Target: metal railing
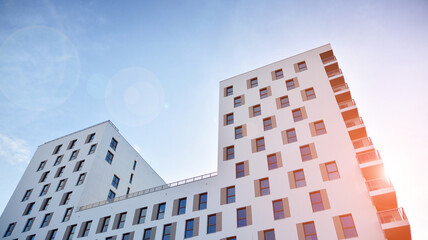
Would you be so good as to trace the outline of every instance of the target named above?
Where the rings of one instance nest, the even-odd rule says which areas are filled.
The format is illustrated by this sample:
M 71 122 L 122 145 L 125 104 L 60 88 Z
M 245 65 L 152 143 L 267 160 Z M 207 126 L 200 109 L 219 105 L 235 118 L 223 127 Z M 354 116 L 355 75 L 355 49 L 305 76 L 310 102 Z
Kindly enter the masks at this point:
M 371 141 L 370 137 L 364 137 L 366 138 L 362 138 L 352 141 L 354 148 L 355 149 L 361 148 L 364 147 L 373 145 L 372 141 Z
M 358 161 L 360 164 L 369 162 L 381 159 L 381 158 L 377 150 L 375 150 L 371 151 L 362 153 L 358 153 L 356 156 Z
M 375 179 L 367 181 L 366 182 L 367 187 L 369 191 L 373 191 L 381 189 L 390 188 L 388 187 L 393 187 L 389 179 L 385 178 L 378 178 L 380 179 Z
M 339 108 L 342 109 L 349 107 L 354 106 L 356 105 L 354 99 L 350 100 L 348 100 L 343 102 L 337 103 L 339 104 Z
M 332 62 L 337 60 L 335 56 L 331 56 L 329 57 L 323 58 L 322 61 L 324 65 Z
M 340 84 L 332 87 L 334 93 L 347 89 L 349 89 L 348 85 L 346 84 L 348 83 L 342 83 L 344 84 Z
M 407 220 L 407 218 L 403 208 L 395 208 L 397 209 L 392 209 L 384 211 L 379 212 L 377 213 L 381 223 L 383 224 L 387 223 L 398 222 L 402 221 Z
M 327 72 L 327 75 L 329 78 L 342 74 L 342 72 L 340 68 Z
M 359 118 L 355 118 L 345 121 L 345 124 L 347 128 L 349 128 L 357 125 L 364 124 L 363 120 L 360 116 Z
M 79 207 L 79 211 L 87 210 L 88 209 L 93 208 L 111 203 L 116 202 L 135 197 L 155 192 L 171 188 L 190 183 L 195 182 L 213 177 L 217 176 L 217 172 L 212 172 L 214 173 L 210 173 L 178 181 L 163 185 L 143 190 L 125 195 L 121 196 L 111 199 L 98 202 L 83 206 Z

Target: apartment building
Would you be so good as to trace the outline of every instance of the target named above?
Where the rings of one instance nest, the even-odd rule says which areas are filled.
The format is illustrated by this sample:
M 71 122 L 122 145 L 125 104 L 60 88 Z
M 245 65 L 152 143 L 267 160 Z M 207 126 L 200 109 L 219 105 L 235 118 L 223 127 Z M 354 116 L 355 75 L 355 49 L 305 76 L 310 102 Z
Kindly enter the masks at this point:
M 166 184 L 121 135 L 115 126 L 108 121 L 51 141 L 39 146 L 0 219 L 0 232 L 2 239 L 62 239 L 145 240 L 204 239 L 228 240 L 239 239 L 276 240 L 289 239 L 307 240 L 322 239 L 411 239 L 410 225 L 402 208 L 398 208 L 394 187 L 385 176 L 382 159 L 367 134 L 364 124 L 331 48 L 328 44 L 225 80 L 220 82 L 219 111 L 218 171 L 172 183 Z

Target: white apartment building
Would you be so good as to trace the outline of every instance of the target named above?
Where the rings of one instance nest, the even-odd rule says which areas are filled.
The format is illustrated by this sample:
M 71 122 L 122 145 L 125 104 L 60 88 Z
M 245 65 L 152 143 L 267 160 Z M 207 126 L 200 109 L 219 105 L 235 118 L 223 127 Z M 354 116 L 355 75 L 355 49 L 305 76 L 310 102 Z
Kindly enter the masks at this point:
M 206 239 L 225 240 L 271 240 L 360 239 L 365 240 L 388 239 L 411 239 L 410 225 L 402 208 L 398 208 L 394 187 L 385 177 L 382 159 L 372 144 L 330 45 L 328 44 L 222 81 L 220 85 L 218 172 L 166 184 L 121 135 L 110 120 L 51 141 L 39 146 L 11 198 L 0 219 L 0 238 L 7 240 L 57 239 L 140 240 Z

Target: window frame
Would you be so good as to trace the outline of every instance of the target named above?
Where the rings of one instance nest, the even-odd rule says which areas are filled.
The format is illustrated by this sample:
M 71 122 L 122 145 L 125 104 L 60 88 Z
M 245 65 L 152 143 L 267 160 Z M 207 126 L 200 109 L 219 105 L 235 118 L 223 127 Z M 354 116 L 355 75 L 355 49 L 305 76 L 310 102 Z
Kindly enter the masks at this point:
M 267 155 L 267 158 L 268 170 L 271 170 L 279 168 L 278 159 L 277 154 L 275 153 L 273 154 L 271 154 Z M 274 157 L 274 161 L 270 161 L 273 159 Z
M 249 80 L 250 84 L 250 88 L 253 88 L 258 86 L 258 78 L 256 77 L 257 78 L 253 78 Z
M 165 215 L 166 203 L 164 202 L 165 203 L 161 203 L 157 205 L 157 209 L 156 220 L 163 219 Z
M 297 142 L 297 134 L 295 128 L 290 129 L 286 130 L 287 143 L 290 143 Z M 290 133 L 294 133 L 294 136 L 290 136 Z
M 305 95 L 307 100 L 315 99 L 316 98 L 316 94 L 315 93 L 314 88 L 307 88 L 309 89 L 305 89 Z M 309 92 L 312 91 L 312 93 Z
M 253 114 L 253 117 L 260 116 L 261 114 L 261 105 L 259 104 L 255 105 L 252 107 Z
M 114 137 L 111 139 L 110 146 L 114 151 L 116 151 L 118 143 L 118 142 Z
M 314 122 L 314 128 L 317 136 L 322 135 L 327 133 L 324 122 L 322 121 L 324 120 L 322 120 Z
M 258 138 L 254 141 L 256 141 L 256 152 L 260 152 L 266 150 L 265 140 L 264 137 L 259 137 L 261 138 Z
M 281 79 L 285 76 L 284 75 L 283 69 L 279 69 L 274 71 L 275 80 Z
M 234 108 L 238 107 L 243 105 L 242 100 L 242 96 L 238 96 L 234 98 Z
M 243 133 L 243 127 L 242 125 L 240 126 L 235 127 L 235 139 L 238 139 L 243 138 L 244 134 Z
M 294 183 L 295 181 L 296 188 L 305 187 L 306 185 L 306 180 L 305 176 L 304 171 L 303 169 L 301 169 L 293 171 Z M 296 174 L 300 173 L 301 172 L 302 174 L 302 178 L 297 178 Z M 301 186 L 298 185 L 302 184 L 301 185 Z
M 194 219 L 188 219 L 187 221 L 186 219 L 185 226 L 185 230 L 184 239 L 193 237 L 194 233 L 194 223 L 195 223 Z M 192 223 L 190 227 L 189 225 L 190 221 Z
M 263 99 L 269 97 L 269 92 L 267 87 L 263 88 L 262 87 L 259 91 L 260 100 L 261 99 Z
M 310 239 L 314 238 L 311 236 L 313 236 L 317 237 L 315 238 L 318 239 L 316 232 L 316 230 L 315 226 L 314 221 L 310 221 L 312 222 L 307 222 L 302 224 L 303 226 L 303 230 L 305 238 L 310 237 Z M 313 225 L 313 227 L 314 233 L 307 233 L 306 229 L 307 228 L 305 227 L 309 225 Z
M 297 108 L 297 109 L 292 110 L 293 121 L 296 122 L 304 120 L 303 113 L 301 108 Z
M 230 96 L 234 95 L 233 94 L 233 86 L 229 86 L 225 88 L 225 97 Z
M 230 114 L 226 114 L 226 121 L 225 125 L 229 125 L 234 123 L 234 114 L 232 113 L 228 113 Z M 231 118 L 231 119 L 229 118 L 230 116 Z
M 212 214 L 207 216 L 207 234 L 214 233 L 216 232 L 217 222 L 217 216 L 216 214 Z M 215 229 L 212 229 L 213 228 Z
M 248 225 L 247 218 L 247 208 L 245 207 L 241 208 L 238 208 L 237 211 L 237 225 L 238 229 L 240 227 L 244 227 Z M 240 217 L 240 215 L 242 216 L 244 217 Z M 241 215 L 240 213 L 241 211 Z
M 105 159 L 109 164 L 113 164 L 112 163 L 114 157 L 114 154 L 108 150 L 107 154 L 106 155 Z
M 329 162 L 325 163 L 325 167 L 327 175 L 328 180 L 333 180 L 338 179 L 340 178 L 340 174 L 338 170 L 337 163 L 334 161 Z M 329 165 L 334 165 L 335 169 L 334 171 L 329 171 Z M 331 175 L 329 174 L 336 175 L 337 173 L 337 177 L 331 177 Z
M 207 209 L 208 195 L 207 193 L 202 193 L 197 197 L 199 197 L 199 201 L 198 210 L 200 210 Z M 205 197 L 205 201 L 202 201 L 202 198 Z
M 280 108 L 285 108 L 289 106 L 290 106 L 290 101 L 288 96 L 289 95 L 285 96 L 279 98 Z M 286 102 L 283 100 L 287 100 Z
M 181 215 L 186 213 L 187 198 L 182 198 L 178 200 L 178 202 L 177 215 Z M 184 206 L 182 206 L 182 204 L 184 201 Z
M 260 196 L 270 195 L 270 187 L 269 178 L 263 178 L 259 180 L 259 186 L 260 192 Z M 262 187 L 263 183 L 264 182 L 265 182 L 267 183 L 267 187 Z
M 324 205 L 321 193 L 321 191 L 319 191 L 309 192 L 311 204 L 313 212 L 315 212 L 322 211 L 326 209 Z M 319 201 L 318 199 L 319 197 Z
M 235 168 L 236 178 L 246 177 L 244 176 L 246 176 L 245 171 L 245 163 L 243 162 L 239 162 L 241 163 L 237 163 L 235 164 Z M 242 166 L 242 170 L 240 170 L 239 171 L 238 166 Z M 242 177 L 241 175 L 242 172 Z
M 286 87 L 288 91 L 289 91 L 296 88 L 297 87 L 295 83 L 294 79 L 289 79 L 291 80 L 287 80 L 286 83 Z M 288 84 L 291 83 L 293 84 Z
M 230 186 L 226 188 L 226 202 L 227 204 L 234 203 L 236 200 L 236 190 L 235 186 Z M 232 192 L 229 196 L 229 190 L 232 190 L 233 188 L 233 194 Z
M 230 160 L 234 159 L 235 152 L 234 145 L 226 147 L 226 159 L 224 160 Z M 228 151 L 231 150 L 232 150 L 232 152 Z
M 344 236 L 346 237 L 344 238 L 349 238 L 358 237 L 358 233 L 356 228 L 355 223 L 353 219 L 352 214 L 347 214 L 339 216 L 340 222 Z M 347 217 L 351 217 L 350 218 L 352 222 L 352 226 L 348 227 L 344 227 L 344 225 L 342 219 Z M 354 229 L 355 233 L 355 235 L 350 235 L 348 236 L 345 230 L 347 230 L 348 229 Z
M 302 160 L 303 161 L 308 161 L 313 159 L 312 152 L 310 148 L 310 145 L 308 144 L 304 145 L 303 145 L 299 147 L 300 152 Z M 307 149 L 309 153 L 304 153 L 302 152 L 306 149 Z M 307 157 L 309 156 L 310 158 Z
M 273 124 L 272 117 L 266 117 L 268 118 L 264 118 L 263 121 L 263 125 L 264 131 L 270 130 L 273 129 Z
M 276 200 L 272 201 L 273 210 L 274 220 L 277 220 L 285 218 L 285 213 L 284 204 L 282 199 L 278 199 L 280 200 Z M 280 203 L 280 207 L 282 208 L 278 209 L 276 207 L 277 205 L 275 204 Z
M 297 65 L 299 72 L 301 72 L 307 70 L 307 65 L 305 61 L 304 61 L 297 63 Z

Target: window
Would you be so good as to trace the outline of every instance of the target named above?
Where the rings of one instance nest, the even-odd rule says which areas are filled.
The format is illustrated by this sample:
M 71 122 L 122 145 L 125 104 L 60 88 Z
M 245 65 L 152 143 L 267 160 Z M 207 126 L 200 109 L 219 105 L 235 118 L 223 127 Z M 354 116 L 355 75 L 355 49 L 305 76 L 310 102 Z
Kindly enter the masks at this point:
M 109 200 L 115 198 L 115 194 L 116 196 L 115 192 L 114 192 L 111 190 L 110 189 L 108 195 L 107 200 Z
M 208 216 L 207 227 L 207 234 L 211 233 L 215 233 L 216 231 L 216 214 L 213 214 Z
M 38 171 L 39 171 L 43 170 L 45 166 L 47 161 L 42 161 L 39 165 L 39 166 L 37 170 Z
M 229 237 L 225 239 L 227 240 L 236 240 L 237 239 L 236 236 L 232 236 L 234 237 Z
M 40 226 L 40 228 L 42 228 L 48 226 L 52 215 L 52 213 L 49 213 L 45 215 Z
M 226 202 L 227 204 L 235 202 L 235 186 L 230 186 L 232 187 L 227 187 L 226 190 Z
M 234 159 L 234 146 L 230 146 L 225 148 L 226 155 L 225 160 L 229 160 Z
M 290 104 L 288 96 L 284 96 L 284 97 L 279 98 L 279 107 L 277 108 L 284 108 L 290 106 Z
M 124 235 L 123 233 L 122 240 L 130 240 L 131 238 L 131 233 L 125 233 Z
M 305 236 L 305 239 L 310 240 L 318 240 L 315 228 L 314 222 L 306 222 L 308 223 L 303 223 L 303 227 Z
M 132 169 L 135 170 L 136 169 L 137 161 L 134 160 L 134 161 Z
M 62 146 L 62 144 L 57 146 L 56 146 L 53 152 L 53 155 L 58 153 L 60 150 Z
M 47 238 L 45 239 L 50 240 L 54 240 L 57 233 L 58 229 L 53 229 L 55 230 L 50 230 L 47 235 Z
M 162 240 L 169 240 L 171 239 L 171 235 L 172 225 L 170 224 L 166 224 L 168 225 L 164 225 L 163 235 L 162 236 Z
M 312 206 L 313 212 L 315 212 L 319 211 L 324 210 L 323 200 L 322 202 L 322 200 L 320 191 L 318 191 L 310 193 L 310 198 Z
M 301 72 L 307 70 L 307 66 L 304 60 L 303 62 L 297 63 L 298 68 L 299 72 Z
M 237 163 L 236 166 L 236 178 L 240 178 L 245 176 L 246 175 L 245 172 L 245 163 L 243 162 L 239 163 Z
M 25 224 L 22 232 L 26 232 L 30 230 L 32 225 L 34 221 L 34 218 L 31 218 L 27 220 L 26 224 Z
M 31 195 L 32 189 L 30 189 L 26 191 L 21 201 L 25 201 L 29 199 L 30 195 Z
M 44 199 L 42 203 L 39 211 L 43 211 L 47 209 L 50 203 L 51 199 L 52 198 L 47 198 L 45 199 Z
M 118 229 L 123 228 L 125 223 L 127 212 L 122 212 L 124 213 L 120 213 L 117 225 L 116 224 L 116 229 Z
M 16 222 L 12 223 L 10 223 L 7 228 L 5 234 L 2 236 L 5 237 L 10 236 L 12 234 L 13 230 L 16 225 Z
M 237 209 L 237 227 L 240 227 L 247 226 L 247 210 L 244 206 L 244 208 L 241 208 Z
M 263 119 L 263 121 L 264 131 L 265 131 L 269 130 L 273 128 L 272 122 L 272 118 L 270 117 L 268 118 Z
M 269 93 L 267 88 L 263 88 L 259 90 L 260 94 L 260 99 L 263 99 L 269 96 Z
M 292 111 L 293 118 L 294 122 L 300 121 L 304 119 L 303 116 L 301 109 L 299 108 L 300 109 L 296 109 Z
M 71 217 L 73 208 L 67 208 L 64 215 L 63 219 L 63 223 L 64 222 L 68 221 Z
M 58 184 L 56 191 L 60 191 L 63 190 L 66 184 L 67 179 L 62 179 Z
M 104 217 L 102 220 L 102 224 L 101 227 L 100 232 L 106 232 L 108 230 L 108 226 L 111 218 L 110 216 L 106 216 L 108 217 Z
M 58 169 L 54 177 L 56 178 L 61 177 L 64 171 L 65 167 L 66 166 L 63 166 L 59 168 Z
M 281 69 L 277 70 L 274 72 L 275 76 L 274 74 L 275 78 L 273 79 L 277 80 L 283 78 L 283 70 Z
M 313 144 L 307 144 L 309 145 L 300 146 L 300 151 L 302 159 L 302 161 L 305 161 L 310 160 L 316 157 L 316 156 L 315 152 L 312 152 L 312 149 L 313 148 L 314 151 L 315 149 Z M 312 146 L 312 148 L 310 147 Z
M 95 152 L 97 145 L 98 144 L 93 144 L 92 146 L 91 144 L 90 151 L 89 149 L 88 155 L 93 154 Z
M 144 230 L 143 240 L 149 240 L 151 239 L 151 235 L 152 229 L 150 228 Z
M 132 173 L 130 174 L 129 183 L 132 184 L 134 174 Z
M 256 78 L 251 79 L 249 80 L 250 86 L 250 88 L 253 88 L 258 86 L 258 79 Z
M 63 158 L 63 155 L 60 155 L 59 157 L 58 155 L 54 163 L 54 166 L 56 166 L 60 164 Z
M 241 96 L 237 96 L 239 97 L 235 97 L 234 100 L 234 107 L 238 107 L 242 105 L 243 105 L 243 100 L 242 102 L 243 98 L 242 100 L 243 97 Z
M 264 240 L 275 240 L 275 234 L 274 229 L 269 229 L 271 230 L 266 230 L 263 232 Z
M 70 141 L 68 148 L 69 149 L 73 149 L 77 141 L 77 139 Z
M 114 156 L 110 151 L 108 151 L 105 159 L 109 164 L 111 164 Z
M 256 139 L 256 151 L 259 152 L 265 150 L 265 141 L 263 137 Z
M 85 222 L 81 225 L 83 225 L 83 230 L 80 237 L 84 237 L 88 236 L 89 232 L 91 227 L 92 221 L 88 221 L 86 222 Z
M 85 143 L 90 143 L 94 140 L 95 134 L 96 133 L 91 133 L 93 134 L 88 135 Z
M 275 154 L 271 154 L 267 156 L 268 170 L 270 170 L 278 168 L 279 166 L 277 158 L 277 155 Z
M 76 224 L 74 225 L 70 225 L 72 226 L 67 227 L 64 240 L 72 240 L 74 236 L 77 226 Z
M 164 217 L 166 205 L 166 203 L 162 203 L 158 205 L 158 210 L 157 214 L 156 219 L 163 219 Z
M 85 161 L 86 160 L 82 160 L 76 163 L 73 173 L 74 172 L 80 171 L 83 167 L 83 165 Z
M 112 138 L 110 145 L 110 147 L 114 150 L 116 150 L 118 143 L 116 139 L 114 138 Z
M 117 190 L 118 186 L 120 180 L 115 174 L 112 181 L 112 186 L 116 188 Z
M 327 172 L 328 180 L 332 180 L 340 178 L 340 176 L 337 167 L 336 162 L 333 161 L 333 162 L 326 163 L 325 165 Z
M 143 207 L 145 208 L 140 208 L 138 211 L 138 215 L 137 224 L 141 224 L 145 222 L 147 211 L 147 207 Z
M 28 240 L 35 240 L 36 235 L 34 234 L 29 236 L 25 239 Z
M 235 139 L 237 139 L 241 138 L 245 135 L 244 132 L 243 128 L 245 127 L 242 126 L 237 126 L 239 127 L 235 127 Z
M 341 224 L 342 228 L 345 238 L 349 238 L 356 237 L 358 236 L 354 222 L 351 214 L 347 214 L 349 215 L 343 215 L 339 217 L 340 219 Z
M 49 188 L 50 184 L 45 184 L 47 185 L 44 185 L 41 191 L 39 196 L 44 196 L 47 192 Z
M 185 198 L 181 198 L 183 199 L 179 199 L 178 204 L 178 210 L 177 215 L 185 214 L 186 209 L 186 205 L 187 199 Z
M 81 175 L 80 173 L 78 180 L 76 184 L 76 186 L 79 185 L 81 185 L 84 181 L 86 174 L 87 173 L 82 173 Z
M 25 209 L 23 214 L 24 216 L 30 214 L 34 206 L 35 202 L 34 202 L 27 204 L 27 205 Z
M 253 115 L 254 117 L 257 116 L 261 115 L 261 106 L 259 105 L 255 105 L 255 107 L 254 105 L 252 109 L 253 111 Z
M 76 159 L 78 155 L 79 151 L 80 150 L 77 150 L 73 151 L 70 157 L 69 161 Z
M 292 129 L 290 129 L 286 131 L 287 143 L 289 143 L 296 142 L 297 140 L 296 132 L 294 128 Z
M 308 88 L 310 89 L 306 89 L 305 92 L 306 100 L 308 100 L 315 99 L 316 97 L 315 93 L 313 88 Z
M 72 192 L 66 192 L 68 193 L 64 193 L 62 199 L 60 203 L 60 205 L 64 205 L 68 204 L 69 201 L 71 197 Z
M 315 127 L 316 135 L 321 135 L 326 133 L 325 125 L 324 125 L 323 121 L 317 121 L 319 122 L 315 122 L 314 125 Z
M 45 172 L 44 172 L 41 177 L 39 181 L 39 183 L 42 182 L 44 182 L 46 179 L 49 173 L 49 171 Z
M 128 186 L 126 194 L 128 195 L 130 191 L 130 188 Z
M 282 199 L 271 202 L 273 203 L 273 205 L 274 219 L 276 220 L 285 218 L 284 208 Z
M 202 210 L 207 208 L 207 193 L 203 193 L 199 195 L 199 206 L 198 210 Z
M 229 125 L 234 123 L 234 117 L 233 113 L 230 113 L 226 115 L 225 118 L 225 125 Z
M 267 178 L 263 178 L 265 179 L 260 179 L 260 183 L 259 181 L 260 187 L 259 185 L 260 189 L 260 195 L 262 196 L 270 194 L 269 179 Z
M 233 86 L 228 86 L 230 87 L 225 88 L 225 96 L 229 96 L 233 95 Z
M 194 225 L 194 219 L 188 219 L 190 220 L 186 220 L 185 230 L 185 234 L 184 238 L 188 238 L 193 237 Z
M 304 173 L 303 169 L 299 169 L 301 170 L 297 170 L 293 172 L 294 179 L 295 183 L 295 187 L 297 187 L 297 188 L 306 186 L 306 182 Z
M 296 87 L 294 79 L 290 79 L 292 80 L 287 80 L 286 83 L 287 90 L 291 90 L 295 88 L 296 88 Z

